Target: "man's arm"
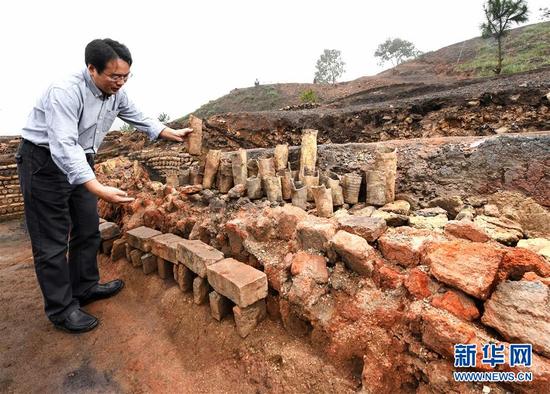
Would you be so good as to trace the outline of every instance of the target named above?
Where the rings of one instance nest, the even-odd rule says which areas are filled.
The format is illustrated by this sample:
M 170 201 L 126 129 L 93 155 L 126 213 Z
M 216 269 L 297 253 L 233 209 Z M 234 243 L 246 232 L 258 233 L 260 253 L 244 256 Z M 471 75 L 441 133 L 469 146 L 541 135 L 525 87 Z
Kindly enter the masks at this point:
M 124 191 L 111 187 L 103 185 L 96 179 L 93 171 L 87 162 L 84 151 L 78 143 L 78 111 L 79 105 L 78 100 L 65 90 L 55 87 L 50 90 L 45 106 L 45 110 L 49 145 L 52 159 L 57 166 L 67 177 L 69 183 L 73 185 L 83 184 L 91 192 L 100 198 L 113 203 L 119 203 L 132 201 Z

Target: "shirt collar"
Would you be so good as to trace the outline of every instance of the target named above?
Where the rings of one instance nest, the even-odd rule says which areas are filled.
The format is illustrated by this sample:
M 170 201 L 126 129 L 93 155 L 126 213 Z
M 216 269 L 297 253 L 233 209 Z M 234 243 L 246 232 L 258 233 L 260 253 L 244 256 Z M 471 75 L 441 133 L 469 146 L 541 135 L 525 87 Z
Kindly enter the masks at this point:
M 97 87 L 90 74 L 87 68 L 84 68 L 83 73 L 84 79 L 88 88 L 89 88 L 94 95 L 96 97 L 100 98 L 104 96 L 103 92 Z

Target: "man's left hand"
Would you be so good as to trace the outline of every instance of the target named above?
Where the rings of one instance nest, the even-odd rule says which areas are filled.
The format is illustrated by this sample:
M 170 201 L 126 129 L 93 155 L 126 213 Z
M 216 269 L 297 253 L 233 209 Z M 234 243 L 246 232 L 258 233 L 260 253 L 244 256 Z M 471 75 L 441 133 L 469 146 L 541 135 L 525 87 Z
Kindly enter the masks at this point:
M 159 136 L 160 137 L 164 139 L 179 142 L 183 142 L 185 137 L 189 134 L 193 132 L 193 129 L 189 128 L 178 129 L 176 130 L 167 127 L 163 130 L 162 130 Z

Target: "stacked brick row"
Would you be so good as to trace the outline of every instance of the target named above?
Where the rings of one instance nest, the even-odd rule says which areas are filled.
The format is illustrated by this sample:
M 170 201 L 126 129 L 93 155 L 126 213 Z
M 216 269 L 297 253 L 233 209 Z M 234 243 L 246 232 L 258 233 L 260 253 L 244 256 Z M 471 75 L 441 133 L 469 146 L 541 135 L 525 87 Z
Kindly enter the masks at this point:
M 244 338 L 266 317 L 266 301 L 268 286 L 266 274 L 248 265 L 231 258 L 225 258 L 222 252 L 199 240 L 189 240 L 170 233 L 165 233 L 143 226 L 128 231 L 124 238 L 117 239 L 101 250 L 106 254 L 110 252 L 112 261 L 125 257 L 135 268 L 141 268 L 146 275 L 157 273 L 160 278 L 167 280 L 173 278 L 183 292 L 192 292 L 195 305 L 209 303 L 213 318 L 219 321 L 233 312 L 236 328 L 239 335 Z
M 193 165 L 197 165 L 197 163 L 191 155 L 187 153 L 174 150 L 175 151 L 162 151 L 150 149 L 131 153 L 128 157 L 133 160 L 137 160 L 161 176 L 164 180 L 168 181 L 182 175 L 182 170 Z M 171 183 L 175 183 L 173 179 Z
M 6 220 L 22 216 L 24 211 L 23 201 L 23 197 L 20 190 L 16 163 L 5 163 L 0 165 L 0 220 Z

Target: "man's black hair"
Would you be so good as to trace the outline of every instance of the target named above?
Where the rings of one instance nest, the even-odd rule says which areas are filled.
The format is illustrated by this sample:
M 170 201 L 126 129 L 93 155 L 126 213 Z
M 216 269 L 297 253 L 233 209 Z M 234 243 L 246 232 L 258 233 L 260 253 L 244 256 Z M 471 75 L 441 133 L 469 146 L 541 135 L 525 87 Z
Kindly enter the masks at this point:
M 100 74 L 106 67 L 107 63 L 113 60 L 120 59 L 126 62 L 131 66 L 132 64 L 132 58 L 129 49 L 123 44 L 111 39 L 108 38 L 104 39 L 96 39 L 87 44 L 85 51 L 85 62 L 87 66 L 92 64 Z

